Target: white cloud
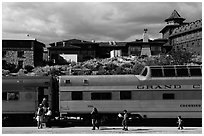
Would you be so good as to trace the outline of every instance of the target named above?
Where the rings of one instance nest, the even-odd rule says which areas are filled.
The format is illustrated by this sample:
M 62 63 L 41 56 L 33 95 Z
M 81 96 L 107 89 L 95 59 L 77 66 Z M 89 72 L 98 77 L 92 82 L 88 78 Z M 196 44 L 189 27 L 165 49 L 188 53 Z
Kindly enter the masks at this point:
M 111 2 L 105 3 L 95 2 L 87 3 L 89 2 L 80 3 L 82 2 L 73 3 L 75 2 L 43 3 L 41 2 L 37 3 L 33 3 L 11 2 L 5 3 L 5 1 L 2 5 L 2 29 L 3 33 L 22 33 L 29 34 L 41 40 L 46 43 L 73 38 L 80 38 L 84 40 L 93 40 L 103 41 L 107 40 L 122 41 L 130 39 L 137 36 L 142 35 L 144 28 L 148 28 L 151 36 L 155 38 L 159 35 L 159 31 L 163 28 L 165 24 L 164 20 L 169 17 L 174 9 L 175 9 L 179 12 L 181 16 L 187 19 L 187 21 L 193 21 L 202 18 L 202 4 L 197 2 L 193 3 L 157 3 L 159 2 L 151 3 L 147 2 L 143 3 L 139 3 L 135 2 L 132 3 L 128 2 Z

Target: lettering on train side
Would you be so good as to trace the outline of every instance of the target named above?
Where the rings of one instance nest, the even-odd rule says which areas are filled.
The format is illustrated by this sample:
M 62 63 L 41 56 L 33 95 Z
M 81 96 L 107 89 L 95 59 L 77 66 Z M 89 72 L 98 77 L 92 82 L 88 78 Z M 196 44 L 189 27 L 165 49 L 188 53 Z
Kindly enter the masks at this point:
M 154 90 L 152 89 L 159 90 L 163 90 L 178 89 L 189 89 L 187 90 L 192 89 L 201 89 L 201 85 L 199 84 L 195 84 L 197 85 L 140 85 L 136 86 L 136 89 L 141 90 Z
M 140 85 L 135 87 L 138 89 L 179 89 L 183 87 L 180 85 L 149 85 L 151 86 L 147 85 Z
M 201 104 L 180 104 L 180 107 L 201 107 Z

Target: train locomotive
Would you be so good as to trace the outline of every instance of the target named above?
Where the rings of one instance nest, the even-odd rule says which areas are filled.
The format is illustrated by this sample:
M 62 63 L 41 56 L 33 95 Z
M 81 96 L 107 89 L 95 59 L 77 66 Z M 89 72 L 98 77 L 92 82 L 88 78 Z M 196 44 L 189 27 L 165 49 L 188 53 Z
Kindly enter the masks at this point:
M 60 121 L 61 120 L 68 122 L 77 123 L 86 125 L 90 125 L 90 113 L 93 107 L 97 108 L 99 112 L 101 124 L 108 125 L 115 125 L 120 124 L 120 119 L 117 115 L 126 109 L 130 115 L 129 118 L 131 126 L 132 125 L 176 125 L 176 120 L 177 116 L 182 116 L 186 125 L 191 125 L 202 126 L 202 66 L 145 66 L 140 75 L 82 75 L 78 76 L 68 75 L 58 76 L 57 78 L 49 77 L 49 87 L 47 86 L 49 104 L 52 106 L 53 113 L 57 113 L 53 116 L 58 116 Z M 7 99 L 3 98 L 3 118 L 11 114 L 15 114 L 16 115 L 20 113 L 17 107 L 18 106 L 22 109 L 21 113 L 25 114 L 29 109 L 26 101 L 32 101 L 32 113 L 34 111 L 41 98 L 45 96 L 45 91 L 42 93 L 40 89 L 43 82 L 31 79 L 28 79 L 34 83 L 29 85 L 23 85 L 30 88 L 30 93 L 33 93 L 33 97 L 28 99 L 29 94 L 25 94 L 26 87 L 21 87 L 20 91 L 17 95 L 27 96 L 26 99 L 20 97 L 14 102 Z M 3 78 L 3 94 L 7 90 L 7 98 L 8 96 L 8 92 L 16 91 L 17 87 L 13 88 L 8 86 L 6 83 L 8 79 Z M 15 103 L 21 100 L 21 107 Z M 42 80 L 44 79 L 40 77 L 34 77 Z M 32 88 L 33 85 L 36 84 L 36 86 Z M 27 84 L 25 82 L 21 84 Z

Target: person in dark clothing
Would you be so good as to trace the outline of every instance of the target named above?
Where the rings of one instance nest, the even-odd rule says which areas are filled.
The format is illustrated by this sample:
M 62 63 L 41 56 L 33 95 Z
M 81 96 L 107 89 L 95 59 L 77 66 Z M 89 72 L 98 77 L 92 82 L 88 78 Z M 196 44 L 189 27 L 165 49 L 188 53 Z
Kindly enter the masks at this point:
M 42 103 L 43 107 L 44 107 L 48 108 L 49 106 L 48 102 L 46 98 L 43 98 Z
M 92 112 L 91 113 L 92 123 L 93 127 L 92 130 L 96 130 L 95 129 L 96 126 L 99 130 L 98 116 L 98 112 L 97 108 L 93 108 Z
M 127 110 L 124 110 L 123 120 L 122 121 L 123 129 L 121 129 L 127 131 L 128 129 L 127 120 L 128 122 L 128 115 Z

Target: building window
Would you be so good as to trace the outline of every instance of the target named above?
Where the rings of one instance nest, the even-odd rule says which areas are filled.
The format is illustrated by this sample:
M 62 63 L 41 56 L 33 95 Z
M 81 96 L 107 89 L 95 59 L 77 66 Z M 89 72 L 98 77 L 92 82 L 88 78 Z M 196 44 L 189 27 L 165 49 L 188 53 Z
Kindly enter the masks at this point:
M 91 93 L 91 100 L 111 100 L 112 98 L 112 94 L 110 93 Z
M 161 51 L 161 47 L 159 46 L 151 46 L 151 51 Z
M 131 99 L 131 91 L 120 91 L 120 100 L 124 100 Z
M 191 38 L 194 38 L 194 33 L 192 33 L 191 36 Z
M 198 39 L 197 43 L 197 47 L 200 47 L 200 41 Z
M 187 41 L 189 38 L 189 34 L 187 34 L 186 39 Z
M 176 41 L 177 44 L 179 40 L 179 39 L 177 36 Z
M 197 32 L 197 37 L 200 37 L 200 32 Z
M 181 41 L 185 40 L 184 39 L 184 36 L 181 36 Z
M 83 95 L 82 91 L 75 91 L 77 92 L 72 92 L 71 94 L 72 100 L 82 100 L 83 99 Z
M 22 58 L 24 55 L 24 51 L 18 51 L 17 53 L 17 57 Z
M 170 93 L 166 93 L 164 94 L 163 95 L 163 99 L 166 100 L 175 99 L 175 94 Z
M 130 54 L 138 55 L 138 54 L 141 50 L 141 46 L 133 46 L 135 47 L 130 47 Z

